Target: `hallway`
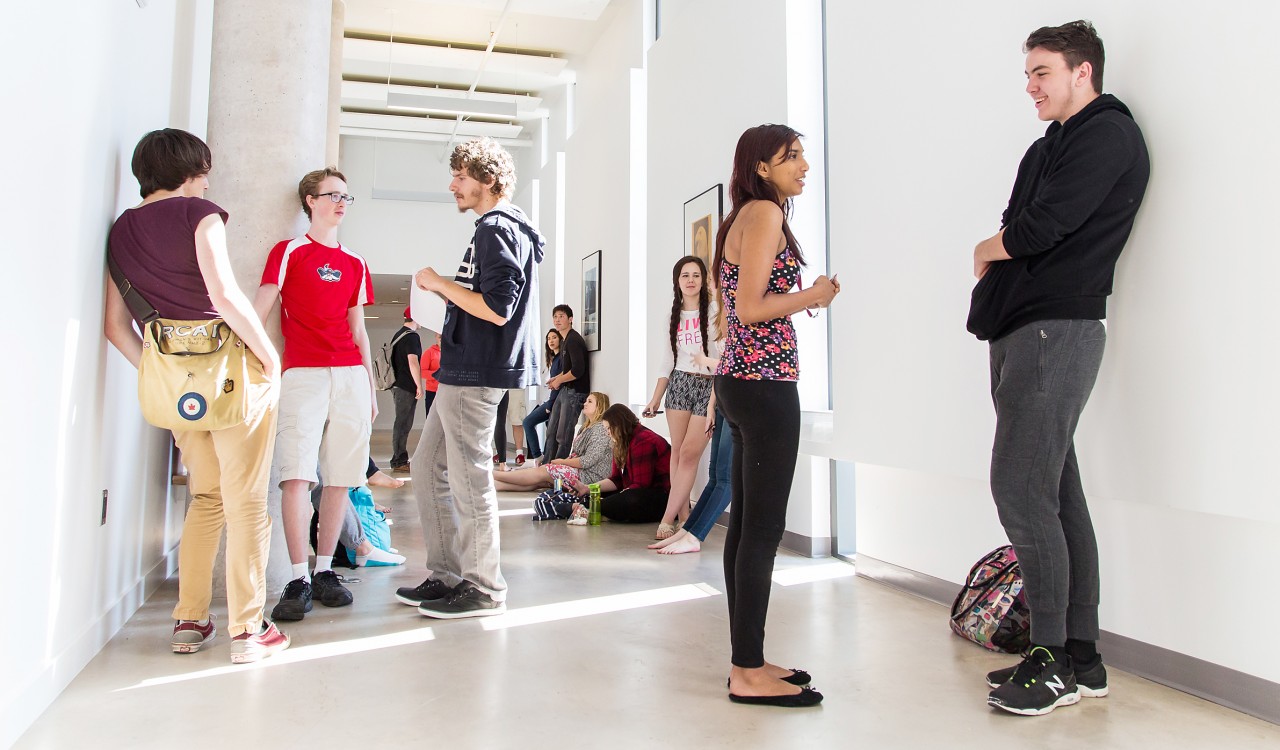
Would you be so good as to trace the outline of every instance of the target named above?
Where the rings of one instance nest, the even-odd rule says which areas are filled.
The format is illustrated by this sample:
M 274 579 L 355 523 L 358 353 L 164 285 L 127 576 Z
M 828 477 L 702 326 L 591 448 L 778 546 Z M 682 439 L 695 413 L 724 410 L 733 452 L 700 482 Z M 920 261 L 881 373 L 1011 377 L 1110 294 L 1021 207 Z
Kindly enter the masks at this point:
M 1031 720 L 986 708 L 983 673 L 1011 662 L 951 636 L 941 607 L 857 577 L 843 562 L 779 554 L 767 639 L 772 661 L 810 669 L 827 700 L 817 709 L 789 710 L 737 706 L 724 697 L 729 651 L 719 556 L 724 530 L 717 526 L 701 554 L 662 557 L 644 549 L 653 527 L 610 524 L 595 528 L 529 520 L 530 494 L 501 494 L 504 571 L 510 585 L 509 613 L 501 617 L 447 622 L 430 620 L 394 600 L 394 588 L 421 582 L 423 551 L 415 504 L 408 484 L 402 490 L 375 490 L 376 500 L 393 508 L 393 544 L 410 559 L 404 567 L 339 570 L 353 577 L 354 606 L 338 610 L 318 605 L 305 621 L 286 625 L 294 645 L 282 655 L 248 667 L 231 667 L 225 630 L 202 652 L 188 657 L 169 653 L 168 642 L 176 578 L 154 595 L 19 741 L 15 748 L 312 748 L 335 745 L 374 748 L 551 748 L 732 747 L 991 748 L 1025 740 L 1033 730 L 1041 747 L 1083 743 L 1089 748 L 1273 748 L 1280 744 L 1279 727 L 1113 670 L 1110 695 Z M 222 627 L 226 603 L 214 601 Z

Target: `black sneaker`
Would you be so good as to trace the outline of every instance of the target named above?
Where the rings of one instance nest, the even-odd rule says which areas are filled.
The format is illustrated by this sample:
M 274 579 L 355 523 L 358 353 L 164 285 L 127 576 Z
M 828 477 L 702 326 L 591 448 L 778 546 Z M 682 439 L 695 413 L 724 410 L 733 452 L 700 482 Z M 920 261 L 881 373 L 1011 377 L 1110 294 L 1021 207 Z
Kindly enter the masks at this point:
M 1068 663 L 1056 661 L 1047 648 L 1037 646 L 1032 648 L 1008 681 L 993 690 L 988 697 L 988 705 L 1021 715 L 1041 715 L 1049 713 L 1058 707 L 1078 703 L 1081 697 L 1073 671 Z
M 425 602 L 446 599 L 454 593 L 454 589 L 438 580 L 429 578 L 416 587 L 402 587 L 397 589 L 395 598 L 404 604 L 417 607 Z
M 337 574 L 332 569 L 314 574 L 312 584 L 314 588 L 315 598 L 327 607 L 340 607 L 350 605 L 353 601 L 353 597 L 350 591 L 343 586 Z
M 304 578 L 299 578 L 289 582 L 286 586 L 277 605 L 272 609 L 271 620 L 296 621 L 301 621 L 307 612 L 312 611 L 312 585 Z
M 1094 698 L 1100 698 L 1108 695 L 1107 673 L 1100 656 L 1096 656 L 1090 663 L 1077 662 L 1073 663 L 1073 669 L 1081 697 Z M 986 675 L 986 682 L 988 686 L 994 689 L 1009 681 L 1019 665 L 1015 665 L 993 671 Z
M 501 615 L 506 611 L 505 603 L 496 601 L 470 583 L 465 581 L 446 599 L 427 601 L 419 606 L 419 613 L 426 616 L 441 619 L 458 619 L 471 617 Z

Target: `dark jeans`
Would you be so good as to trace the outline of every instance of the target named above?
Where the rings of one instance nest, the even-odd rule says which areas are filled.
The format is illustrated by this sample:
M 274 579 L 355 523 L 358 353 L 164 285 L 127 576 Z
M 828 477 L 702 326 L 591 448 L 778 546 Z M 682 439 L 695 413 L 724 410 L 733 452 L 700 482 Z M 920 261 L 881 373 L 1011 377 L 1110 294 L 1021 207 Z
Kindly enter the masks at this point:
M 549 401 L 534 407 L 523 421 L 525 436 L 527 455 L 529 459 L 537 459 L 541 457 L 542 453 L 541 443 L 537 429 L 538 425 L 546 423 L 550 418 L 551 406 L 554 402 Z
M 687 531 L 701 541 L 705 541 L 711 529 L 729 505 L 732 498 L 731 474 L 733 451 L 733 441 L 727 433 L 727 423 L 718 408 L 715 415 L 715 426 L 711 443 L 708 480 L 698 502 L 694 507 L 684 526 Z
M 581 394 L 562 386 L 553 406 L 547 428 L 547 436 L 543 459 L 568 458 L 571 450 L 575 427 L 582 410 L 587 394 Z
M 647 523 L 660 521 L 665 511 L 669 490 L 660 488 L 637 488 L 633 489 L 624 489 L 601 499 L 601 515 L 612 521 L 628 523 Z
M 424 417 L 430 414 L 431 408 L 437 391 L 424 390 L 422 401 L 424 408 Z
M 407 439 L 413 424 L 414 414 L 417 400 L 414 392 L 396 386 L 390 389 L 394 398 L 395 416 L 392 435 L 392 454 L 390 463 L 393 468 L 409 464 L 409 457 L 407 447 Z
M 1089 641 L 1098 640 L 1099 566 L 1097 544 L 1080 477 L 1074 446 L 1074 431 L 1098 375 L 1107 333 L 1098 320 L 1050 320 L 1031 323 L 990 344 L 991 390 L 997 417 L 990 475 L 991 488 L 1001 522 L 1018 557 L 1031 614 L 1031 638 L 1036 645 L 1063 646 L 1068 638 Z
M 716 400 L 730 426 L 733 446 L 731 477 L 733 508 L 724 550 L 724 568 L 731 634 L 732 664 L 742 668 L 759 668 L 765 664 L 763 646 L 774 559 L 785 528 L 786 511 L 798 453 L 800 426 L 800 410 L 797 384 L 793 381 L 751 381 L 725 376 L 715 377 Z
M 500 463 L 507 463 L 507 413 L 509 401 L 509 392 L 504 394 L 497 408 L 497 414 L 493 437 L 494 447 L 494 453 Z

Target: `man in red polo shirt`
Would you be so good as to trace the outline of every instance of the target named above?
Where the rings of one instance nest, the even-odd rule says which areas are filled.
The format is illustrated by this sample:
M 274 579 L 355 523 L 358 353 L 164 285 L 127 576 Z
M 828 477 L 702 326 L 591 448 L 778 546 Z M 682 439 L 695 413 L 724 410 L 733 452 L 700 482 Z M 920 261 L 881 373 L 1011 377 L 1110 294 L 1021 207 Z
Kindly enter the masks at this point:
M 338 243 L 337 233 L 347 208 L 355 199 L 348 194 L 344 176 L 332 167 L 308 173 L 299 183 L 298 196 L 311 224 L 306 235 L 277 243 L 269 255 L 254 305 L 264 322 L 278 300 L 284 342 L 280 402 L 274 459 L 279 471 L 285 532 L 293 575 L 271 615 L 275 620 L 301 620 L 312 607 L 313 596 L 329 607 L 349 606 L 353 598 L 330 567 L 348 502 L 348 488 L 365 485 L 371 424 L 377 410 L 363 306 L 374 302 L 372 283 L 365 260 Z M 323 478 L 314 574 L 308 574 L 308 538 L 312 508 L 310 490 Z

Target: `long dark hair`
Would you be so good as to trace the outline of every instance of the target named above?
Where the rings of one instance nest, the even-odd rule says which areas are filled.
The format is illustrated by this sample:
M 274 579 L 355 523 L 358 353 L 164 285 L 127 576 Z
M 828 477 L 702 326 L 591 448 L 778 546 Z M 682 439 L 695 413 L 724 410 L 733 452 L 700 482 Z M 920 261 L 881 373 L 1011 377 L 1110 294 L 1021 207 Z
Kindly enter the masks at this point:
M 629 453 L 630 445 L 633 438 L 640 425 L 638 417 L 626 406 L 620 403 L 611 405 L 604 411 L 602 419 L 606 422 L 613 441 L 613 457 L 619 471 L 625 467 Z
M 786 219 L 791 214 L 792 202 L 790 198 L 782 200 L 774 187 L 758 174 L 757 166 L 760 162 L 771 163 L 774 155 L 800 138 L 802 134 L 786 125 L 776 124 L 765 124 L 748 129 L 741 135 L 736 148 L 729 192 L 732 208 L 717 232 L 712 274 L 718 285 L 724 258 L 724 246 L 729 231 L 743 206 L 754 200 L 763 200 L 777 203 L 784 211 L 783 231 L 786 241 L 797 261 L 803 266 L 804 259 L 799 245 L 791 231 Z
M 553 327 L 544 336 L 544 360 L 545 366 L 549 372 L 553 361 L 558 354 L 552 351 L 550 347 L 546 342 L 547 336 L 554 333 L 559 341 L 561 347 L 563 347 L 563 337 L 558 330 Z
M 673 286 L 673 300 L 669 324 L 669 339 L 673 355 L 678 357 L 677 335 L 683 304 L 683 295 L 679 282 L 683 267 L 691 263 L 696 265 L 702 277 L 702 284 L 699 295 L 700 331 L 704 355 L 709 355 L 707 330 L 708 324 L 708 311 L 711 298 L 707 268 L 702 260 L 694 256 L 685 256 L 678 261 L 673 268 L 672 278 Z

